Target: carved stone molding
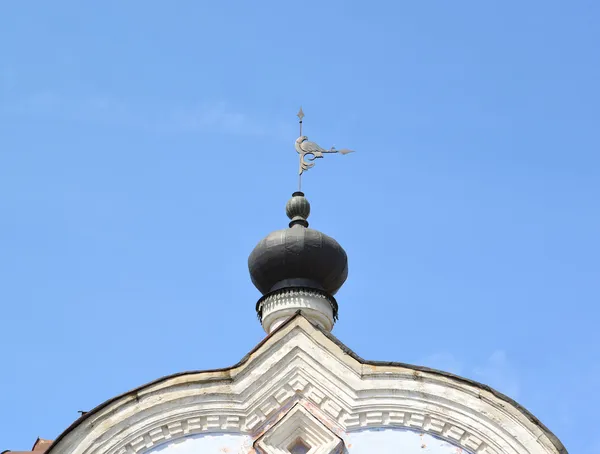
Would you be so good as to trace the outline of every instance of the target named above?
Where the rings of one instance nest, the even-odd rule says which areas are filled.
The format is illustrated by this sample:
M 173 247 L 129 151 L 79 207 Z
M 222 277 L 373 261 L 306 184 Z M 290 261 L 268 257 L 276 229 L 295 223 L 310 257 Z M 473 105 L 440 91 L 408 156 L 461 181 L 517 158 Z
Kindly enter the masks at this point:
M 254 439 L 258 449 L 269 454 L 278 452 L 286 442 L 299 440 L 312 449 L 318 443 L 299 429 L 299 423 L 316 424 L 315 433 L 325 428 L 343 442 L 354 431 L 382 428 L 408 429 L 431 434 L 475 454 L 567 454 L 565 450 L 550 432 L 517 404 L 488 388 L 448 374 L 396 364 L 375 365 L 360 361 L 347 352 L 331 336 L 316 328 L 300 315 L 282 326 L 243 361 L 230 369 L 182 374 L 162 379 L 111 400 L 81 418 L 54 442 L 47 454 L 141 454 L 161 444 L 194 434 L 227 432 L 246 434 Z M 282 435 L 290 430 L 297 436 L 291 441 Z
M 344 441 L 322 422 L 309 412 L 304 406 L 297 404 L 280 420 L 272 427 L 257 439 L 254 446 L 262 454 L 289 454 L 294 451 L 294 446 L 300 445 L 307 454 L 335 454 L 340 453 L 344 446 Z
M 332 329 L 337 319 L 338 306 L 335 298 L 323 291 L 310 288 L 285 288 L 265 295 L 259 300 L 256 306 L 258 316 L 264 329 L 268 333 L 272 332 L 288 319 L 294 315 L 298 310 L 302 310 L 304 315 L 313 323 L 329 331 Z

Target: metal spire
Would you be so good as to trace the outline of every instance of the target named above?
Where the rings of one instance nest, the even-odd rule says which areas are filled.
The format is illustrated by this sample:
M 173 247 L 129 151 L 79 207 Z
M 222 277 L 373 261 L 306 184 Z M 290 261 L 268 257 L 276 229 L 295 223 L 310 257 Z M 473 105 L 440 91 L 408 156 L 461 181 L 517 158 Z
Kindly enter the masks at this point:
M 302 136 L 302 125 L 304 116 L 305 116 L 303 112 L 302 107 L 300 107 L 299 111 L 297 115 L 297 116 L 299 119 L 300 130 L 300 134 L 298 135 Z
M 302 127 L 304 115 L 303 111 L 301 105 L 298 113 L 297 116 L 299 119 L 299 137 L 302 137 Z M 300 157 L 300 168 L 298 184 L 298 191 L 301 191 L 301 185 L 302 165 L 302 154 Z
M 334 153 L 347 154 L 353 152 L 353 150 L 345 149 L 338 150 L 333 147 L 327 150 L 321 147 L 316 143 L 308 141 L 308 137 L 302 135 L 302 128 L 304 113 L 301 106 L 297 116 L 299 119 L 299 125 L 300 135 L 298 139 L 296 139 L 295 148 L 300 157 L 299 174 L 299 182 L 298 191 L 301 191 L 301 178 L 303 172 L 314 166 L 314 160 L 318 158 L 323 158 L 323 153 Z M 307 158 L 310 162 L 306 162 L 305 158 Z

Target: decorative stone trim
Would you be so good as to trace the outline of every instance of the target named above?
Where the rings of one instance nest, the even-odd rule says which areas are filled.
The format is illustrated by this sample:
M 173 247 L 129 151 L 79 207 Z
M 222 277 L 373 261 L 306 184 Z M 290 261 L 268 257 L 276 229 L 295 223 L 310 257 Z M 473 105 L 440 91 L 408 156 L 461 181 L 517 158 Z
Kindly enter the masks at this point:
M 293 316 L 298 310 L 302 311 L 304 316 L 317 325 L 329 331 L 330 331 L 337 320 L 338 308 L 337 303 L 334 297 L 323 291 L 311 288 L 295 287 L 297 288 L 286 288 L 274 291 L 263 296 L 257 303 L 256 308 L 258 317 L 267 333 L 272 332 L 286 320 Z
M 310 296 L 324 299 L 331 305 L 334 316 L 334 320 L 337 321 L 338 317 L 338 306 L 337 302 L 333 296 L 324 291 L 307 287 L 296 287 L 294 288 L 287 288 L 268 293 L 259 299 L 256 305 L 256 309 L 259 320 L 262 320 L 262 313 L 264 305 L 268 302 L 272 302 L 290 297 Z
M 484 442 L 476 436 L 459 427 L 426 413 L 411 413 L 404 411 L 366 411 L 357 413 L 345 414 L 343 418 L 335 419 L 329 415 L 330 424 L 337 423 L 348 432 L 365 429 L 386 428 L 397 428 L 413 430 L 434 435 L 476 454 L 489 453 L 501 453 L 501 451 L 487 450 Z M 167 441 L 173 441 L 191 435 L 202 433 L 244 433 L 252 435 L 266 418 L 264 414 L 255 413 L 248 418 L 248 424 L 244 424 L 244 418 L 239 416 L 210 415 L 189 417 L 158 426 L 136 437 L 124 446 L 111 450 L 109 454 L 141 454 Z M 274 445 L 268 441 L 258 445 L 265 453 L 280 452 L 272 450 L 276 448 L 284 449 L 283 444 Z M 316 446 L 315 441 L 298 432 L 296 438 L 300 438 L 312 447 Z M 332 445 L 330 451 L 323 451 L 328 453 L 337 449 L 338 443 Z M 327 411 L 318 414 L 327 419 Z M 344 437 L 341 433 L 335 437 Z
M 232 415 L 214 414 L 212 415 L 194 416 L 181 419 L 160 425 L 137 436 L 124 446 L 112 450 L 111 452 L 115 454 L 136 454 L 145 452 L 167 441 L 173 441 L 191 435 L 202 433 L 242 433 L 245 418 L 237 415 Z
M 484 442 L 476 436 L 458 427 L 429 414 L 404 411 L 366 411 L 348 415 L 345 422 L 346 430 L 349 432 L 360 429 L 369 428 L 403 428 L 431 434 L 444 439 L 453 444 L 460 446 L 473 453 L 494 452 L 492 451 L 486 451 L 486 446 Z
M 307 454 L 335 454 L 340 453 L 344 445 L 343 440 L 339 437 L 301 405 L 296 405 L 279 421 L 255 441 L 254 445 L 261 454 L 290 454 L 290 447 L 299 442 L 309 449 Z
M 122 396 L 90 412 L 58 438 L 46 454 L 143 454 L 160 444 L 173 441 L 192 434 L 229 432 L 246 434 L 256 442 L 282 422 L 285 415 L 298 405 L 344 442 L 352 432 L 368 429 L 385 428 L 407 429 L 431 434 L 475 454 L 567 454 L 563 446 L 542 426 L 519 406 L 495 392 L 467 381 L 432 371 L 424 371 L 400 365 L 374 365 L 360 363 L 302 317 L 298 316 L 276 331 L 242 363 L 228 370 L 184 374 L 163 379 Z M 262 438 L 266 452 L 270 452 L 266 446 L 278 446 L 275 439 Z

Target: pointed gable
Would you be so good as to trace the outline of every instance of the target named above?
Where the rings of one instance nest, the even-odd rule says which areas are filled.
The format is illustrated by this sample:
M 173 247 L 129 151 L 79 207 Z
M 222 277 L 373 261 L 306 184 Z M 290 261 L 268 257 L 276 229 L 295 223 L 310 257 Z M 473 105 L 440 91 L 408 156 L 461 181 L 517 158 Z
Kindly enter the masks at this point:
M 285 439 L 266 435 L 291 420 L 284 427 L 292 433 L 296 424 L 314 423 L 314 432 L 333 433 L 346 447 L 352 439 L 360 441 L 357 434 L 366 431 L 410 431 L 430 436 L 472 453 L 510 453 L 553 454 L 566 452 L 558 440 L 534 417 L 506 396 L 478 383 L 434 370 L 397 363 L 368 362 L 355 355 L 330 333 L 315 326 L 298 313 L 277 329 L 239 363 L 227 369 L 183 373 L 161 379 L 112 399 L 83 416 L 54 442 L 49 454 L 141 454 L 185 438 L 219 434 L 238 434 L 241 442 L 268 451 L 268 440 Z M 297 440 L 307 445 L 325 437 L 310 438 L 299 429 Z M 294 420 L 290 415 L 294 411 L 304 412 Z

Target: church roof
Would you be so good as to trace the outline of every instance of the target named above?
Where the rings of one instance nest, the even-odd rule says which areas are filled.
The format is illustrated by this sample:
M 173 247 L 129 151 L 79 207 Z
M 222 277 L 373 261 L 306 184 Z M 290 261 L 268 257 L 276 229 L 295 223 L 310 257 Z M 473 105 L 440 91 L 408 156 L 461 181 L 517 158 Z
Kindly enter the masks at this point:
M 309 447 L 312 454 L 330 453 L 352 445 L 351 437 L 363 430 L 397 429 L 434 437 L 458 450 L 476 454 L 567 454 L 566 449 L 554 434 L 528 411 L 512 399 L 484 384 L 439 370 L 397 362 L 364 360 L 331 334 L 339 310 L 334 296 L 348 276 L 348 257 L 336 240 L 307 226 L 311 206 L 302 192 L 296 191 L 286 205 L 289 228 L 272 232 L 255 247 L 248 260 L 251 279 L 262 295 L 256 306 L 260 321 L 268 336 L 236 364 L 226 368 L 178 373 L 163 377 L 108 400 L 82 415 L 53 442 L 38 438 L 31 451 L 18 452 L 14 454 L 149 454 L 154 448 L 193 435 L 213 435 L 228 432 L 241 436 L 255 448 L 247 452 L 291 452 L 296 445 L 304 453 Z M 347 153 L 351 150 L 323 149 L 302 135 L 295 143 L 301 160 L 299 174 L 315 165 L 311 162 L 325 153 Z M 302 124 L 303 110 L 298 115 Z
M 35 442 L 31 450 L 29 451 L 18 451 L 4 450 L 1 454 L 9 453 L 14 454 L 42 454 L 52 445 L 53 441 L 51 440 L 43 439 L 38 437 Z
M 173 387 L 179 389 L 199 383 L 211 385 L 232 383 L 238 380 L 238 376 L 246 376 L 245 371 L 254 363 L 265 362 L 264 357 L 272 354 L 273 349 L 280 347 L 296 328 L 301 328 L 337 357 L 341 363 L 357 372 L 361 380 L 375 380 L 385 377 L 388 382 L 392 378 L 403 376 L 403 383 L 399 383 L 396 389 L 403 389 L 408 382 L 421 384 L 426 389 L 432 381 L 441 384 L 450 390 L 459 389 L 467 395 L 477 397 L 469 406 L 482 418 L 486 418 L 486 424 L 495 419 L 489 416 L 492 411 L 509 412 L 512 419 L 518 420 L 518 428 L 514 432 L 531 433 L 531 440 L 519 440 L 520 443 L 545 443 L 546 449 L 551 446 L 551 450 L 524 452 L 548 452 L 567 454 L 566 449 L 554 434 L 526 409 L 510 398 L 488 386 L 466 378 L 434 369 L 397 362 L 371 361 L 363 359 L 347 347 L 328 331 L 313 324 L 298 311 L 295 315 L 276 329 L 235 365 L 227 368 L 184 372 L 163 377 L 108 400 L 80 417 L 53 442 L 46 454 L 63 454 L 64 449 L 55 450 L 74 432 L 86 427 L 97 427 L 105 412 L 114 415 L 117 407 L 133 399 L 138 402 L 146 395 Z M 484 443 L 476 436 L 462 435 L 459 441 L 467 443 L 464 447 L 475 452 L 475 443 Z M 259 421 L 251 427 L 248 421 L 252 418 L 247 418 L 247 430 L 254 430 L 263 423 Z M 74 439 L 80 440 L 86 436 L 79 432 Z M 475 405 L 485 406 L 485 410 L 478 411 Z M 478 440 L 470 445 L 468 440 Z M 465 432 L 460 427 L 456 431 Z M 461 400 L 461 407 L 466 405 Z M 423 426 L 417 430 L 424 430 Z

